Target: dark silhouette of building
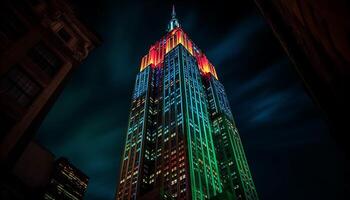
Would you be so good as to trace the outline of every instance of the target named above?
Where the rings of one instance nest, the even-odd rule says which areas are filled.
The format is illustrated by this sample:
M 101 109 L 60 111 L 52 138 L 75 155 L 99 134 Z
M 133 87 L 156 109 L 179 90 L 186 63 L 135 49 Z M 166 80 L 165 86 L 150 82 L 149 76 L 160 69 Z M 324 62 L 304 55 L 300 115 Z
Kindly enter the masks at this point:
M 219 81 L 214 67 L 200 49 L 190 39 L 180 26 L 173 7 L 172 17 L 168 25 L 167 34 L 153 45 L 142 59 L 140 71 L 137 75 L 133 93 L 124 152 L 121 163 L 120 176 L 116 198 L 120 200 L 131 199 L 205 199 L 227 197 L 229 193 L 238 199 L 251 200 L 257 200 L 258 197 L 238 132 L 235 126 L 230 108 L 223 85 Z
M 78 17 L 68 0 L 5 0 L 0 3 L 0 199 L 41 199 L 45 196 L 49 199 L 81 199 L 86 188 L 88 178 L 64 159 L 60 159 L 55 162 L 55 157 L 48 151 L 37 143 L 33 142 L 33 138 L 41 122 L 51 107 L 70 75 L 95 47 L 100 44 L 100 40 Z
M 60 200 L 66 199 L 73 200 L 82 200 L 85 192 L 87 188 L 88 181 L 88 177 L 78 169 L 71 164 L 66 158 L 60 158 L 55 162 L 53 171 L 49 182 L 44 191 L 44 200 L 51 200 L 55 199 Z
M 100 41 L 96 35 L 92 32 L 78 19 L 71 6 L 66 0 L 7 0 L 1 3 L 0 10 L 0 119 L 0 162 L 2 167 L 9 167 L 13 166 L 23 150 L 33 137 L 38 127 L 60 92 L 70 74 L 88 55 L 90 51 L 98 45 Z
M 13 168 L 5 170 L 1 172 L 0 187 L 0 199 L 22 200 L 23 199 L 42 199 L 43 193 L 47 184 L 49 183 L 49 179 L 53 171 L 55 159 L 54 155 L 49 151 L 42 146 L 34 142 L 30 142 L 26 147 L 21 155 L 18 159 Z
M 75 167 L 65 158 L 59 158 L 56 160 L 54 155 L 49 151 L 35 142 L 30 142 L 25 149 L 10 172 L 3 174 L 0 186 L 0 199 L 12 199 L 16 200 L 29 199 L 46 199 L 51 200 L 55 199 L 60 200 L 64 199 L 71 200 L 82 200 L 87 187 L 88 178 L 85 174 Z
M 350 108 L 349 99 L 350 77 L 350 3 L 346 0 L 311 0 L 305 1 L 301 0 L 289 1 L 278 0 L 274 1 L 264 0 L 255 0 L 258 6 L 267 20 L 285 50 L 294 64 L 300 76 L 304 82 L 307 90 L 315 102 L 325 113 L 331 126 L 332 132 L 339 144 L 346 148 L 349 144 L 349 140 L 347 127 L 350 122 L 348 115 Z
M 350 107 L 350 38 L 350 2 L 346 0 L 298 0 L 290 1 L 276 0 L 272 1 L 268 0 L 255 0 L 262 13 L 278 38 L 282 46 L 287 53 L 298 72 L 305 85 L 306 89 L 314 101 L 321 109 L 324 113 L 330 126 L 330 131 L 344 155 L 338 155 L 344 158 L 345 173 L 343 190 L 348 196 L 350 189 L 350 149 L 349 130 L 350 119 L 349 115 Z

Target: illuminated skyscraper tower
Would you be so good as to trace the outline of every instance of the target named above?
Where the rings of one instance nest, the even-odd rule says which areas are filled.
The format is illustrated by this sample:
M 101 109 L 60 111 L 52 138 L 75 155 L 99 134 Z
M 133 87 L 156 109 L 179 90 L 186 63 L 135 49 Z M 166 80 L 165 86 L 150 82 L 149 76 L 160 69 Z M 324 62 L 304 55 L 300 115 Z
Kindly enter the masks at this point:
M 149 53 L 142 58 L 140 71 L 137 75 L 132 101 L 124 152 L 122 158 L 119 184 L 116 199 L 209 199 L 215 197 L 224 190 L 230 191 L 236 199 L 258 199 L 234 122 L 223 87 L 219 81 L 214 67 L 199 48 L 191 41 L 181 27 L 173 6 L 172 17 L 168 25 L 167 34 L 149 48 Z M 221 142 L 223 147 L 215 143 L 214 138 Z
M 209 110 L 213 132 L 212 133 L 219 167 L 220 175 L 223 185 L 223 190 L 232 192 L 236 197 L 238 199 L 257 200 L 258 196 L 252 178 L 245 155 L 239 134 L 234 121 L 226 94 L 223 86 L 214 76 L 207 76 L 203 81 L 207 92 L 207 96 L 209 104 Z

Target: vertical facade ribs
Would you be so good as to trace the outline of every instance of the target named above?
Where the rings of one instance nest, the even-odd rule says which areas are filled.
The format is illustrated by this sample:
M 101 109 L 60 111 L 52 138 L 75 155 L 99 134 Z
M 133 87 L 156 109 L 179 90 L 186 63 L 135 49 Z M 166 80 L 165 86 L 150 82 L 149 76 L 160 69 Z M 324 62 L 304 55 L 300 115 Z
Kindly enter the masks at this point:
M 237 131 L 223 85 L 219 81 L 214 67 L 196 45 L 190 40 L 185 32 L 181 29 L 173 11 L 172 19 L 169 26 L 167 35 L 150 47 L 149 53 L 142 58 L 140 70 L 137 76 L 132 101 L 124 153 L 122 158 L 119 184 L 116 196 L 116 200 L 141 199 L 180 199 L 184 200 L 221 199 L 220 195 L 228 191 L 230 197 L 237 199 L 258 200 L 258 198 L 239 135 Z

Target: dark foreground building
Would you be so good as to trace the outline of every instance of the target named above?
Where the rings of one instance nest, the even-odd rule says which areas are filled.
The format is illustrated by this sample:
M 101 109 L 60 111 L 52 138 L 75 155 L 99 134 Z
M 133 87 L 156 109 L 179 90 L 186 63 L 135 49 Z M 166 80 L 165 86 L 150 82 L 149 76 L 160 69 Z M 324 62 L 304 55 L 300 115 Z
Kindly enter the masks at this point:
M 68 0 L 5 0 L 0 2 L 0 199 L 42 199 L 45 191 L 49 189 L 45 196 L 49 199 L 81 199 L 87 183 L 86 177 L 74 167 L 61 159 L 55 163 L 55 156 L 32 140 L 41 122 L 59 94 L 72 71 L 77 67 L 100 42 L 99 38 L 79 20 Z M 63 198 L 61 190 L 67 195 Z M 62 176 L 69 172 L 67 178 Z M 69 186 L 61 188 L 60 184 Z M 53 188 L 57 189 L 56 194 Z
M 99 44 L 99 39 L 77 18 L 70 5 L 66 0 L 49 0 L 41 1 L 19 0 L 4 0 L 0 6 L 0 122 L 0 161 L 2 166 L 6 165 L 10 168 L 33 137 L 39 125 L 58 95 L 71 72 L 88 56 L 89 52 Z
M 142 58 L 140 71 L 137 75 L 132 100 L 124 152 L 122 156 L 120 175 L 116 199 L 120 200 L 129 199 L 212 199 L 242 199 L 257 200 L 258 198 L 239 135 L 237 131 L 223 85 L 219 81 L 214 67 L 208 60 L 204 54 L 189 38 L 181 28 L 173 8 L 172 18 L 168 25 L 167 34 L 151 47 L 148 54 Z
M 347 0 L 298 0 L 290 1 L 276 0 L 272 1 L 268 0 L 255 0 L 262 13 L 272 29 L 297 70 L 305 85 L 306 89 L 316 104 L 320 107 L 327 117 L 330 126 L 330 130 L 338 145 L 343 151 L 345 155 L 338 155 L 344 158 L 344 167 L 346 175 L 342 180 L 345 185 L 339 189 L 344 193 L 336 199 L 349 198 L 350 188 L 350 149 L 349 130 L 350 119 L 349 115 L 350 107 L 350 22 L 350 2 Z
M 60 158 L 56 159 L 52 153 L 40 145 L 34 142 L 30 142 L 25 149 L 17 161 L 10 173 L 3 174 L 1 178 L 0 191 L 0 199 L 9 200 L 35 199 L 58 200 L 64 199 L 71 200 L 82 200 L 86 190 L 88 182 L 88 177 L 82 172 L 74 166 L 65 158 Z
M 350 142 L 348 135 L 348 125 L 350 122 L 348 115 L 350 108 L 349 99 L 350 83 L 350 4 L 348 0 L 310 0 L 306 1 L 300 0 L 290 1 L 276 0 L 272 1 L 268 0 L 255 0 L 258 6 L 292 61 L 305 84 L 307 90 L 315 102 L 324 112 L 327 116 L 330 123 L 333 135 L 344 148 L 348 150 Z

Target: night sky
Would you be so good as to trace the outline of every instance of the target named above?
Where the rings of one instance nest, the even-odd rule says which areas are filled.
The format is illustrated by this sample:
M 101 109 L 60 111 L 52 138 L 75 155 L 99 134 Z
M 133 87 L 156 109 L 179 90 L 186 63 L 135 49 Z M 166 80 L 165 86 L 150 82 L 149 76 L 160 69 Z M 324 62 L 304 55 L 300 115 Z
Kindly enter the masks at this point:
M 224 84 L 242 140 L 260 199 L 265 200 L 273 200 L 340 199 L 341 185 L 343 174 L 342 159 L 334 142 L 329 135 L 327 126 L 321 113 L 304 90 L 303 86 L 296 73 L 272 32 L 260 14 L 252 1 L 240 1 L 231 5 L 218 1 L 205 2 L 175 1 L 178 18 L 184 30 L 195 43 L 200 47 L 215 66 L 220 80 Z M 96 1 L 72 0 L 82 19 L 102 37 L 103 44 L 93 51 L 85 62 L 76 70 L 39 130 L 37 139 L 57 156 L 63 156 L 67 158 L 90 177 L 86 200 L 113 200 L 120 167 L 120 160 L 125 138 L 132 92 L 141 57 L 146 54 L 150 46 L 164 35 L 173 2 L 167 1 L 132 1 L 100 0 Z

